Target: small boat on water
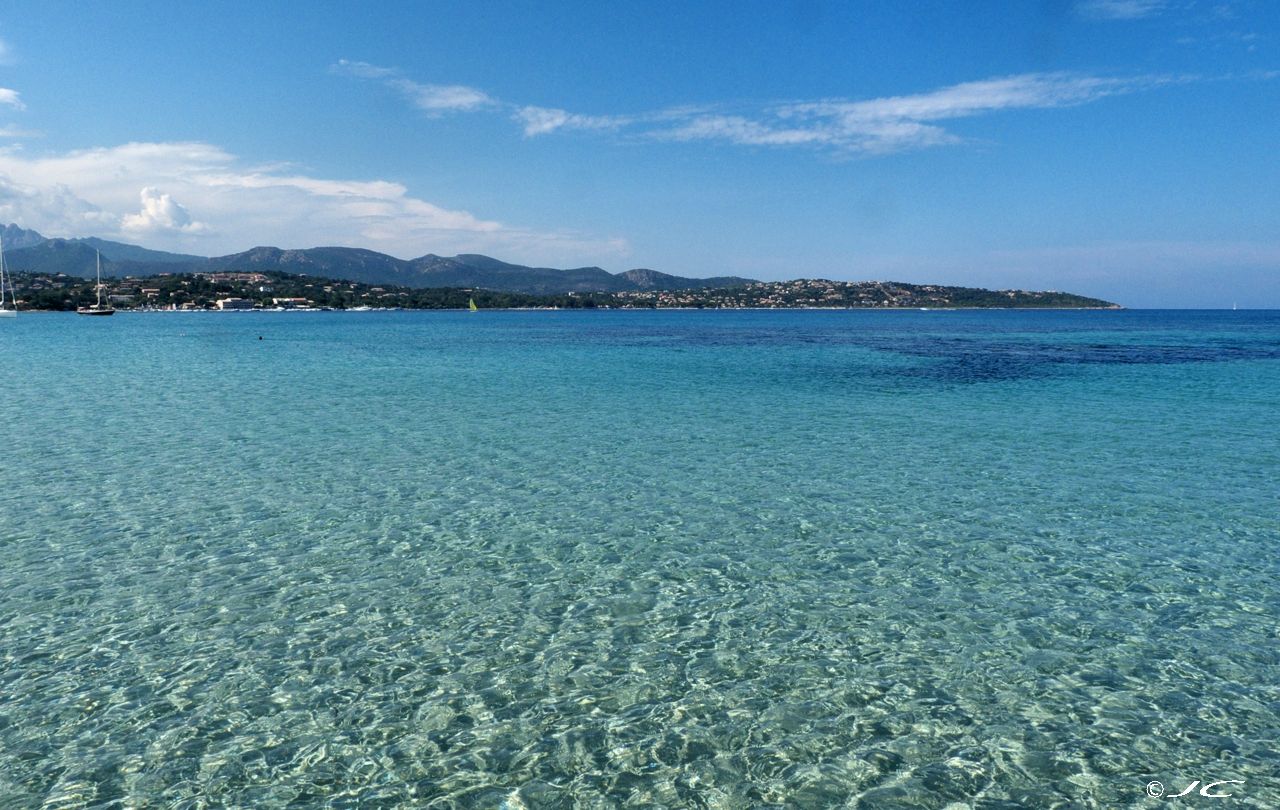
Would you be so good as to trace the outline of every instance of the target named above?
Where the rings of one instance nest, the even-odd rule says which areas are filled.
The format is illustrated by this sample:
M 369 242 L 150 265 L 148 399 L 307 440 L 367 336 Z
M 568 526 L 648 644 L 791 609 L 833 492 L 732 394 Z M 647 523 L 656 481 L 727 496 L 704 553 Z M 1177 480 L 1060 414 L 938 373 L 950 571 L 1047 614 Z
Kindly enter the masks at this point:
M 0 240 L 0 318 L 15 318 L 17 313 L 16 292 L 12 280 L 8 275 L 4 262 L 2 240 Z M 6 303 L 6 290 L 8 294 L 8 303 Z
M 469 298 L 469 312 L 475 312 L 479 310 L 473 298 Z
M 77 314 L 95 316 L 108 316 L 114 314 L 115 310 L 111 307 L 109 303 L 104 304 L 102 300 L 102 293 L 101 272 L 100 252 L 97 252 L 97 281 L 96 285 L 97 293 L 97 300 L 95 304 L 84 307 L 77 308 Z

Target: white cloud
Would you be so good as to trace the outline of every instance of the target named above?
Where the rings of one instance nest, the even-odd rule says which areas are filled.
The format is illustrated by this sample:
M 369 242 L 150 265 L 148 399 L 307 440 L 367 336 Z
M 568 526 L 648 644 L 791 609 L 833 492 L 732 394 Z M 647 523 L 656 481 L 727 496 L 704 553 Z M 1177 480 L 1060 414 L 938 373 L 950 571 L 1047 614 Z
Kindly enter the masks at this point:
M 1018 75 L 959 84 L 926 93 L 855 101 L 838 99 L 787 103 L 757 111 L 753 116 L 700 114 L 666 129 L 658 128 L 648 133 L 653 137 L 680 141 L 705 140 L 757 146 L 818 145 L 851 153 L 876 154 L 960 143 L 963 139 L 934 123 L 1013 109 L 1051 108 L 1078 105 L 1172 80 L 1155 77 L 1117 79 L 1051 73 Z
M 15 151 L 0 151 L 0 221 L 17 222 L 51 236 L 97 236 L 143 242 L 150 247 L 209 255 L 233 253 L 258 244 L 297 248 L 324 245 L 365 247 L 407 258 L 429 253 L 479 252 L 509 257 L 516 261 L 577 266 L 625 256 L 629 250 L 624 239 L 592 237 L 570 231 L 534 231 L 441 206 L 411 195 L 402 184 L 381 180 L 345 180 L 311 176 L 283 167 L 248 166 L 230 153 L 204 142 L 135 143 L 35 157 Z
M 341 59 L 330 68 L 335 73 L 361 78 L 383 78 L 397 75 L 397 70 L 377 66 L 364 62 Z
M 630 123 L 631 119 L 621 116 L 594 116 L 575 114 L 559 109 L 534 106 L 526 106 L 518 109 L 513 117 L 523 125 L 525 135 L 530 137 L 549 133 L 559 129 L 617 129 Z
M 196 234 L 210 230 L 207 224 L 194 221 L 186 207 L 180 204 L 169 195 L 149 186 L 142 189 L 140 193 L 142 207 L 138 214 L 125 215 L 121 219 L 121 228 L 126 231 L 143 234 L 168 231 Z
M 461 112 L 472 111 L 495 105 L 495 101 L 482 91 L 462 85 L 445 85 L 421 84 L 405 79 L 396 79 L 389 83 L 399 90 L 418 108 L 431 113 L 438 113 L 456 111 Z
M 735 115 L 699 115 L 672 128 L 655 130 L 652 135 L 657 138 L 682 141 L 701 140 L 720 140 L 743 145 L 779 145 L 828 144 L 832 143 L 832 133 L 815 128 L 785 128 Z
M 504 103 L 470 86 L 422 85 L 401 77 L 394 69 L 343 60 L 332 67 L 337 73 L 381 81 L 403 93 L 416 105 L 428 112 L 506 110 L 528 137 L 544 136 L 564 130 L 610 131 L 644 139 L 685 142 L 700 141 L 767 147 L 813 147 L 845 154 L 873 155 L 961 143 L 966 139 L 943 128 L 939 122 L 1011 110 L 1059 108 L 1089 103 L 1106 97 L 1130 93 L 1189 78 L 1149 76 L 1114 78 L 1064 73 L 1030 73 L 962 83 L 923 93 L 861 100 L 839 98 L 789 102 L 750 109 L 727 109 L 723 107 L 674 107 L 659 111 L 630 114 L 581 114 L 561 108 Z
M 96 206 L 80 197 L 64 184 L 57 183 L 39 186 L 14 181 L 0 172 L 0 222 L 18 224 L 24 227 L 48 229 L 52 235 L 78 235 L 97 232 L 103 228 L 112 228 L 112 218 Z
M 5 40 L 0 39 L 0 65 L 6 65 L 11 64 L 15 61 L 12 49 Z
M 7 105 L 16 109 L 21 110 L 25 109 L 25 106 L 21 100 L 18 91 L 7 88 L 0 87 L 0 104 Z
M 421 83 L 402 77 L 400 70 L 358 61 L 341 59 L 329 68 L 334 73 L 364 79 L 377 80 L 398 91 L 416 107 L 433 115 L 448 112 L 467 112 L 497 106 L 498 102 L 480 90 L 463 85 L 444 85 Z
M 838 117 L 846 126 L 857 127 L 871 122 L 904 120 L 931 121 L 950 119 L 1015 108 L 1050 108 L 1086 103 L 1108 95 L 1129 91 L 1150 79 L 1110 79 L 1059 73 L 1025 74 L 963 83 L 926 93 L 907 96 L 887 97 L 857 102 L 837 101 L 789 104 L 780 109 L 784 116 L 809 115 Z
M 1137 19 L 1155 15 L 1163 11 L 1166 4 L 1165 0 L 1081 0 L 1076 5 L 1077 13 L 1090 19 L 1113 20 Z

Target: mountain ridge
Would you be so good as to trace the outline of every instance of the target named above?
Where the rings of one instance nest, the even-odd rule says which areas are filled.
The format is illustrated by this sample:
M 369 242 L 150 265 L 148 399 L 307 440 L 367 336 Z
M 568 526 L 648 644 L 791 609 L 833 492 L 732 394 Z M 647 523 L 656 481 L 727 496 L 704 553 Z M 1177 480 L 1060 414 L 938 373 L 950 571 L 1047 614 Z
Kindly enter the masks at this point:
M 6 250 L 6 266 L 12 271 L 94 279 L 97 254 L 101 254 L 103 278 L 229 273 L 283 273 L 322 279 L 419 290 L 443 289 L 474 290 L 541 296 L 596 294 L 623 296 L 627 306 L 847 306 L 890 305 L 949 306 L 959 297 L 992 290 L 889 282 L 840 282 L 799 279 L 783 282 L 762 282 L 735 276 L 684 278 L 648 268 L 636 268 L 614 274 L 595 266 L 561 269 L 513 264 L 481 254 L 425 255 L 412 259 L 401 259 L 365 248 L 327 246 L 299 249 L 259 246 L 234 254 L 210 258 L 166 252 L 98 238 L 50 238 L 13 224 L 0 226 Z M 1067 293 L 1004 290 L 1005 299 L 981 299 L 989 305 L 1044 306 L 1060 300 L 1067 306 L 1116 306 L 1108 302 Z
M 562 269 L 514 264 L 479 254 L 460 254 L 450 257 L 431 254 L 405 260 L 364 248 L 330 246 L 296 249 L 261 246 L 227 256 L 205 257 L 159 251 L 94 237 L 70 239 L 44 237 L 34 231 L 11 225 L 0 228 L 7 247 L 7 260 L 15 269 L 88 278 L 95 273 L 95 250 L 101 253 L 103 274 L 110 277 L 147 276 L 174 273 L 278 271 L 369 284 L 388 284 L 420 289 L 444 287 L 478 288 L 538 295 L 666 289 L 678 290 L 750 284 L 755 280 L 727 275 L 708 279 L 685 278 L 650 270 L 631 270 L 616 274 L 594 266 Z

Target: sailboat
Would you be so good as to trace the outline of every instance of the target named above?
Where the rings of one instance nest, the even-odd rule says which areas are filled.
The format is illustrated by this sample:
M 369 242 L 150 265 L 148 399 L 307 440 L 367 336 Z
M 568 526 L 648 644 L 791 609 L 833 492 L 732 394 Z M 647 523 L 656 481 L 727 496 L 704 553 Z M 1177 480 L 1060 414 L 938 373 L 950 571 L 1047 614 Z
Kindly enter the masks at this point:
M 16 292 L 11 278 L 6 279 L 8 275 L 4 264 L 2 239 L 0 242 L 0 318 L 15 318 L 17 313 Z M 6 305 L 6 291 L 8 289 L 9 305 Z
M 478 308 L 473 298 L 469 298 L 469 309 L 472 313 L 478 311 Z
M 97 302 L 93 305 L 77 308 L 77 314 L 83 315 L 104 316 L 108 316 L 114 314 L 115 310 L 109 304 L 103 304 L 102 297 L 101 269 L 100 252 L 97 252 Z

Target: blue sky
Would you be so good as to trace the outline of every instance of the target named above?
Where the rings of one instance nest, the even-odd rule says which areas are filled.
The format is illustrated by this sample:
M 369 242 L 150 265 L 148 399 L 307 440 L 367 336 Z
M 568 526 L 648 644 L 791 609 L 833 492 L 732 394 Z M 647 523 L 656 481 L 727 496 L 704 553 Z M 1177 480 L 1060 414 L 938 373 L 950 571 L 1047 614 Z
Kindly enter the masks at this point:
M 1280 306 L 1280 4 L 1256 0 L 1053 0 L 1000 3 L 797 2 L 761 3 L 217 3 L 15 3 L 0 9 L 0 219 L 56 236 L 98 235 L 167 250 L 219 255 L 258 245 L 367 247 L 400 256 L 480 252 L 517 262 L 558 266 L 649 267 L 679 274 L 896 280 L 1077 291 L 1137 306 Z

